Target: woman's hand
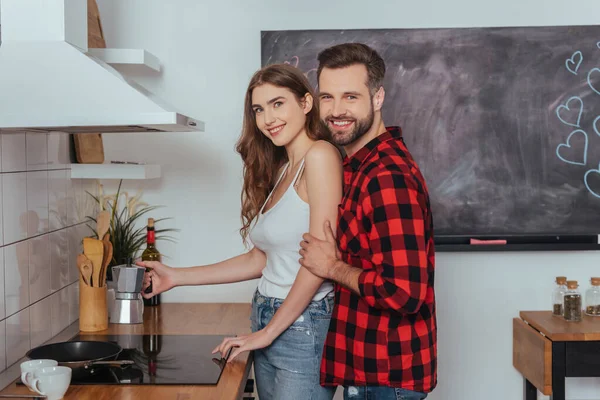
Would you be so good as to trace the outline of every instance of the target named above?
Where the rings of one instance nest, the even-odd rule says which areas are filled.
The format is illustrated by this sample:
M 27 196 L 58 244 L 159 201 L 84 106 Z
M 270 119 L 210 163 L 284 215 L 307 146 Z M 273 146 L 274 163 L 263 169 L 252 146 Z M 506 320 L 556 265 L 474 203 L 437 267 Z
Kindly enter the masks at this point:
M 137 261 L 135 265 L 152 269 L 148 272 L 145 272 L 142 290 L 142 296 L 147 299 L 148 299 L 156 295 L 169 290 L 176 286 L 177 286 L 175 277 L 177 273 L 176 269 L 165 265 L 156 261 Z M 145 291 L 150 285 L 152 283 L 152 293 L 145 293 Z
M 224 339 L 221 344 L 212 351 L 212 355 L 220 351 L 222 357 L 225 357 L 228 352 L 231 348 L 236 347 L 230 355 L 227 362 L 231 362 L 237 356 L 242 352 L 260 349 L 269 346 L 274 340 L 264 329 L 248 335 L 236 337 L 229 337 Z

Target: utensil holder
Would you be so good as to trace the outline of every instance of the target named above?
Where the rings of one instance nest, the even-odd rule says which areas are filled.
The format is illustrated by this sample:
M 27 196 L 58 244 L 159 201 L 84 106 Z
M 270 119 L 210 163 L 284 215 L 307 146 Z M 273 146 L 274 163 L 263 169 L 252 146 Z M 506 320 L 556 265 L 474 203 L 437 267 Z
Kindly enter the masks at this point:
M 91 287 L 86 284 L 80 276 L 79 283 L 80 288 L 79 293 L 80 308 L 79 309 L 79 330 L 85 332 L 94 332 L 104 330 L 108 328 L 107 286 L 99 287 Z

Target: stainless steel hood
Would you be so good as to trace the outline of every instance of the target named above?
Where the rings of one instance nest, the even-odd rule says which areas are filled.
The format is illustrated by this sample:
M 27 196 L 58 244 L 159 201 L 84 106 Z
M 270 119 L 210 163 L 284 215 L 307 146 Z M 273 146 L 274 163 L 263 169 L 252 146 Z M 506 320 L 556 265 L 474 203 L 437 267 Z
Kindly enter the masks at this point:
M 71 133 L 154 132 L 173 132 L 204 131 L 204 123 L 177 112 L 163 101 L 136 83 L 127 79 L 105 62 L 88 54 L 87 41 L 87 0 L 0 0 L 1 40 L 0 48 L 0 132 L 23 131 L 59 131 Z

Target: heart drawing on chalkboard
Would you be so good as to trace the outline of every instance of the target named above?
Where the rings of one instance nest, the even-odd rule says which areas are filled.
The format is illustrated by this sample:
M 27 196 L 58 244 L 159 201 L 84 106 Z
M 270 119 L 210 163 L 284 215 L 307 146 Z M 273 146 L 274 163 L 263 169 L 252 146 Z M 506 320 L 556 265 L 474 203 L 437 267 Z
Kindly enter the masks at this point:
M 559 144 L 556 149 L 556 154 L 559 159 L 567 163 L 577 165 L 585 165 L 587 161 L 588 140 L 588 136 L 586 132 L 580 129 L 577 129 L 570 133 L 565 143 Z M 583 141 L 583 145 L 581 145 L 580 141 Z M 581 152 L 581 147 L 583 147 L 583 152 Z
M 559 120 L 565 124 L 579 128 L 580 126 L 580 121 L 583 111 L 583 102 L 581 98 L 577 96 L 573 96 L 566 101 L 566 103 L 561 105 L 556 108 L 556 113 Z M 561 116 L 561 112 L 567 112 L 572 114 L 573 109 L 570 108 L 569 105 L 572 102 L 579 102 L 579 108 L 577 118 L 575 123 L 569 122 Z
M 596 73 L 600 73 L 600 68 L 592 68 L 588 73 L 587 78 L 587 82 L 591 89 L 596 93 L 600 95 L 600 89 L 596 88 L 592 82 L 592 74 L 596 72 Z M 600 76 L 597 77 L 599 78 L 597 83 L 600 87 Z
M 596 117 L 593 123 L 593 126 L 594 130 L 599 137 L 600 135 L 600 129 L 598 125 L 598 124 L 600 121 L 600 116 Z
M 298 67 L 299 61 L 299 57 L 295 56 L 292 56 L 291 59 L 292 60 L 296 59 L 295 60 L 293 63 L 289 61 L 284 61 L 284 64 L 289 64 L 295 66 L 293 67 Z
M 587 189 L 590 193 L 596 197 L 600 198 L 600 164 L 598 168 L 599 169 L 592 169 L 587 171 L 584 175 L 584 183 Z M 596 184 L 594 186 L 598 187 L 598 191 L 594 191 L 590 186 L 590 180 L 593 180 Z
M 600 41 L 598 42 L 596 43 L 598 44 L 596 44 L 599 49 L 600 49 Z
M 577 72 L 583 60 L 583 56 L 581 52 L 582 51 L 576 51 L 570 58 L 566 59 L 565 63 L 566 69 L 570 72 L 575 75 L 577 75 Z

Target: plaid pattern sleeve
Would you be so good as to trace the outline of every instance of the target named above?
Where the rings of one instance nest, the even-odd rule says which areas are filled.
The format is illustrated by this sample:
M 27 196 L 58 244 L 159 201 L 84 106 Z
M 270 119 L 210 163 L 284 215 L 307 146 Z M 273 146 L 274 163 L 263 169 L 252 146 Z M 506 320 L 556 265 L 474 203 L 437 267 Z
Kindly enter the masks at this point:
M 411 177 L 397 171 L 384 170 L 369 181 L 362 205 L 364 215 L 363 222 L 368 232 L 369 242 L 372 254 L 370 259 L 375 268 L 360 273 L 359 286 L 363 300 L 371 307 L 388 309 L 405 313 L 414 313 L 419 310 L 427 294 L 428 278 L 425 226 L 425 222 L 418 196 L 418 186 Z
M 339 284 L 335 284 L 335 301 L 328 334 L 325 341 L 321 365 L 321 384 L 327 385 L 362 386 L 366 385 L 395 387 L 429 393 L 437 386 L 437 334 L 434 283 L 435 263 L 432 216 L 426 183 L 402 139 L 400 128 L 392 128 L 377 137 L 344 161 L 344 196 L 339 206 L 338 222 L 336 234 L 342 261 L 354 268 L 362 268 L 358 284 L 360 295 Z

